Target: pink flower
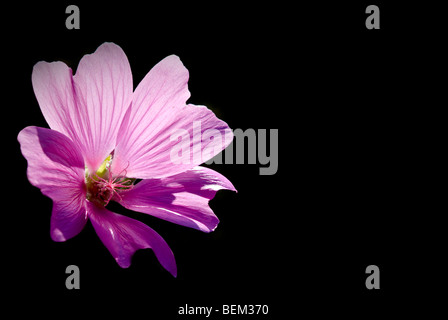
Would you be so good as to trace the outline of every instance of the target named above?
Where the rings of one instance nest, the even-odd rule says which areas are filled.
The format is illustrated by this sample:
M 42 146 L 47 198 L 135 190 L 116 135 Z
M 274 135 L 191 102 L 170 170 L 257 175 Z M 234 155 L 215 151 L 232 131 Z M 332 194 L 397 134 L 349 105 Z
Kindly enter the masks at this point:
M 132 74 L 127 57 L 120 47 L 112 43 L 104 43 L 93 54 L 82 57 L 74 77 L 71 69 L 62 62 L 39 62 L 34 67 L 32 75 L 33 88 L 42 112 L 51 129 L 31 126 L 24 129 L 18 135 L 22 153 L 29 163 L 27 173 L 29 181 L 53 201 L 50 230 L 53 241 L 64 241 L 77 235 L 90 220 L 98 236 L 121 267 L 125 268 L 130 266 L 132 256 L 137 249 L 151 248 L 159 261 L 174 277 L 178 273 L 173 253 L 162 237 L 142 222 L 111 212 L 105 207 L 112 199 L 129 209 L 139 211 L 185 226 L 208 232 L 215 230 L 219 221 L 207 204 L 221 188 L 237 191 L 226 178 L 213 170 L 197 166 L 208 160 L 197 155 L 207 148 L 222 150 L 229 144 L 233 136 L 227 124 L 219 119 L 206 107 L 185 104 L 190 95 L 187 85 L 188 72 L 178 57 L 173 55 L 162 60 L 150 71 L 133 92 Z M 170 151 L 178 142 L 169 138 L 172 132 L 181 128 L 192 134 L 193 122 L 200 121 L 202 132 L 211 129 L 221 133 L 222 139 L 209 139 L 191 142 L 190 161 L 174 164 L 170 159 Z M 143 179 L 138 184 L 136 179 Z

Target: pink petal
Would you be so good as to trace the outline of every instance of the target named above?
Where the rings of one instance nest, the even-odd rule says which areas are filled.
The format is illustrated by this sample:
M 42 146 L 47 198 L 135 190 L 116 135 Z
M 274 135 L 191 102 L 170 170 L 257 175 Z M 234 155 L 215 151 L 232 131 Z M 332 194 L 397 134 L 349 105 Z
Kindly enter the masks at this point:
M 84 163 L 81 155 L 71 140 L 62 134 L 56 131 L 44 128 L 34 127 L 28 127 L 19 132 L 18 139 L 21 145 L 21 150 L 28 163 L 28 168 L 27 172 L 30 183 L 39 188 L 43 194 L 47 196 L 53 200 L 53 208 L 51 220 L 51 236 L 54 241 L 64 241 L 78 234 L 83 228 L 87 219 L 85 205 Z
M 165 220 L 206 232 L 214 231 L 219 221 L 210 208 L 208 204 L 209 200 L 213 198 L 217 191 L 221 189 L 236 190 L 229 180 L 220 174 L 210 169 L 202 167 L 197 167 L 181 174 L 161 179 L 149 179 L 141 181 L 132 189 L 122 194 L 122 199 L 121 204 L 128 209 L 146 213 Z
M 175 278 L 177 275 L 177 269 L 173 253 L 163 238 L 146 225 L 141 222 L 122 215 L 119 215 L 108 210 L 103 207 L 96 206 L 90 202 L 87 202 L 87 206 L 88 214 L 96 233 L 118 263 L 120 267 L 125 268 L 129 267 L 131 263 L 131 258 L 135 251 L 139 249 L 152 248 L 161 265 L 171 273 Z
M 74 79 L 78 105 L 82 117 L 78 119 L 80 127 L 77 132 L 80 137 L 89 170 L 95 171 L 116 146 L 118 131 L 126 111 L 130 104 L 133 90 L 132 75 L 128 59 L 120 47 L 112 43 L 104 43 L 93 54 L 84 56 L 80 62 Z
M 187 87 L 188 71 L 177 56 L 172 55 L 166 58 L 156 65 L 146 76 L 138 86 L 134 94 L 132 105 L 128 110 L 119 134 L 118 142 L 112 165 L 112 171 L 116 173 L 125 172 L 127 176 L 144 179 L 153 178 L 159 178 L 174 175 L 192 168 L 208 160 L 227 146 L 233 138 L 232 132 L 225 122 L 220 120 L 207 108 L 203 106 L 186 105 L 186 101 L 190 95 Z M 178 138 L 183 134 L 187 137 L 182 138 L 182 143 L 186 143 L 188 151 L 178 163 L 173 162 L 171 154 L 180 143 Z M 214 155 L 207 152 L 206 156 L 202 156 L 205 149 L 214 151 Z M 214 138 L 210 137 L 211 129 L 214 129 Z
M 132 98 L 132 76 L 128 60 L 121 48 L 111 43 L 105 43 L 98 48 L 95 53 L 83 57 L 79 64 L 76 75 L 72 78 L 72 70 L 61 62 L 39 62 L 34 66 L 32 80 L 34 91 L 44 116 L 51 128 L 60 132 L 72 139 L 82 153 L 86 163 L 90 171 L 95 171 L 115 147 L 119 127 Z
M 34 91 L 42 112 L 50 128 L 60 132 L 71 138 L 77 144 L 76 133 L 76 120 L 79 116 L 74 96 L 75 96 L 73 87 L 72 70 L 62 62 L 55 62 L 49 63 L 41 61 L 34 66 L 32 74 L 32 82 Z

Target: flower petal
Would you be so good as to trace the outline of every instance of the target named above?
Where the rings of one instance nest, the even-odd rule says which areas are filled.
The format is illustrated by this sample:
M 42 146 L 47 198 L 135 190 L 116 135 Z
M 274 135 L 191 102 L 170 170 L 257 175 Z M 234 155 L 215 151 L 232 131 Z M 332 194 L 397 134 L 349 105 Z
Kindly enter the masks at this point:
M 208 160 L 227 146 L 233 140 L 233 135 L 226 123 L 218 119 L 211 110 L 203 106 L 186 105 L 186 101 L 190 95 L 187 85 L 188 77 L 188 71 L 177 56 L 172 55 L 159 62 L 146 76 L 138 86 L 134 93 L 132 105 L 128 110 L 121 127 L 112 165 L 112 171 L 117 174 L 124 171 L 130 177 L 146 179 L 151 178 L 160 178 L 174 175 L 192 168 Z M 180 143 L 187 148 L 180 159 L 172 159 L 173 150 L 179 149 Z M 209 152 L 205 155 L 204 150 L 213 150 L 213 155 Z
M 214 231 L 219 221 L 208 205 L 209 200 L 213 198 L 217 191 L 221 189 L 236 190 L 229 180 L 217 172 L 204 167 L 196 167 L 196 168 L 180 174 L 166 178 L 158 179 L 150 179 L 144 180 L 136 184 L 134 188 L 122 194 L 122 200 L 120 203 L 125 207 L 129 209 L 149 214 L 159 218 L 185 226 L 190 227 L 206 232 Z
M 62 133 L 71 138 L 77 144 L 76 135 L 76 123 L 75 119 L 80 116 L 78 113 L 73 86 L 72 70 L 67 65 L 62 62 L 54 62 L 50 63 L 41 61 L 34 66 L 32 74 L 32 82 L 35 95 L 37 99 L 43 115 L 51 129 L 55 130 Z
M 51 236 L 54 241 L 64 241 L 78 234 L 83 228 L 87 220 L 85 205 L 84 164 L 82 156 L 71 140 L 62 134 L 56 131 L 44 128 L 34 127 L 28 127 L 19 132 L 18 139 L 21 145 L 21 150 L 28 163 L 27 175 L 30 183 L 39 188 L 43 194 L 47 196 L 53 200 L 53 207 L 51 221 Z
M 173 253 L 163 238 L 142 222 L 112 212 L 103 207 L 99 207 L 87 201 L 87 206 L 88 214 L 96 233 L 118 263 L 120 267 L 125 268 L 129 267 L 131 263 L 131 258 L 135 251 L 139 249 L 151 248 L 154 252 L 161 265 L 171 273 L 175 278 L 177 275 L 177 269 Z
M 50 127 L 68 136 L 77 146 L 81 152 L 90 171 L 95 171 L 115 147 L 118 131 L 126 111 L 131 101 L 133 87 L 131 70 L 126 56 L 120 47 L 111 43 L 104 43 L 93 54 L 84 56 L 79 63 L 76 75 L 72 77 L 72 70 L 61 62 L 39 62 L 33 67 L 32 81 L 35 94 L 45 118 Z
M 131 102 L 133 88 L 131 71 L 128 59 L 120 47 L 112 43 L 104 43 L 93 54 L 84 56 L 81 60 L 74 78 L 78 107 L 81 117 L 77 119 L 79 123 L 79 128 L 77 132 L 79 136 L 88 168 L 92 172 L 96 170 L 115 147 L 119 129 L 126 111 Z

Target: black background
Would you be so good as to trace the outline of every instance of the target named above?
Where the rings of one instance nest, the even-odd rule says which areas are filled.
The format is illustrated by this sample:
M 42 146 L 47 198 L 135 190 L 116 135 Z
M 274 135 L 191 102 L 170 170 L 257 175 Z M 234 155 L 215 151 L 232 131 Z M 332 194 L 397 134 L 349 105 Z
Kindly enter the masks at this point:
M 441 251 L 436 247 L 444 241 L 435 221 L 442 211 L 433 204 L 440 194 L 427 179 L 435 168 L 422 163 L 429 160 L 429 142 L 437 133 L 427 135 L 436 116 L 428 116 L 429 106 L 440 105 L 434 98 L 435 86 L 429 94 L 424 85 L 434 78 L 427 73 L 437 67 L 430 14 L 437 11 L 436 7 L 415 7 L 376 1 L 381 11 L 381 30 L 366 30 L 365 25 L 367 2 L 300 4 L 259 2 L 249 5 L 223 2 L 203 4 L 139 4 L 126 2 L 35 4 L 5 6 L 2 12 L 3 104 L 6 150 L 3 154 L 4 166 L 2 234 L 4 251 L 2 255 L 4 306 L 18 314 L 46 314 L 48 318 L 60 318 L 70 314 L 112 316 L 124 315 L 146 319 L 198 319 L 202 316 L 178 316 L 177 311 L 184 305 L 220 307 L 224 304 L 268 304 L 270 314 L 241 318 L 284 319 L 310 313 L 315 317 L 341 315 L 358 319 L 417 309 L 421 304 L 420 296 L 432 293 L 442 277 Z M 123 48 L 131 64 L 135 87 L 155 64 L 169 54 L 177 54 L 190 72 L 190 103 L 207 105 L 232 128 L 279 129 L 279 169 L 274 176 L 259 176 L 259 165 L 215 165 L 211 166 L 231 180 L 239 192 L 220 191 L 209 204 L 221 221 L 215 232 L 206 234 L 115 206 L 113 210 L 145 222 L 166 240 L 174 252 L 178 267 L 178 277 L 174 278 L 161 267 L 150 250 L 137 251 L 129 269 L 120 269 L 98 238 L 89 222 L 80 234 L 64 243 L 55 243 L 50 239 L 49 226 L 52 202 L 27 182 L 25 160 L 20 153 L 16 138 L 19 131 L 29 125 L 48 127 L 40 111 L 31 86 L 31 68 L 39 61 L 64 61 L 75 71 L 81 56 L 92 52 L 105 41 L 115 42 Z M 65 8 L 70 4 L 76 4 L 80 7 L 81 30 L 67 30 Z M 373 263 L 381 270 L 381 290 L 367 290 L 365 268 Z M 81 290 L 67 290 L 65 268 L 71 264 L 78 265 L 81 275 Z M 212 319 L 236 319 L 240 317 L 213 314 Z

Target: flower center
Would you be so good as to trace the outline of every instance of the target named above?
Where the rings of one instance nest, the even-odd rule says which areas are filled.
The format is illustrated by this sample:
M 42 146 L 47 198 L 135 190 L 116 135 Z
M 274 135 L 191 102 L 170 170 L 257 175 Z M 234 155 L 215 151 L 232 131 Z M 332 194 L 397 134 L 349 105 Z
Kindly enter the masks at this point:
M 86 196 L 87 200 L 99 206 L 105 206 L 112 200 L 122 200 L 120 193 L 124 192 L 133 188 L 134 178 L 128 178 L 121 174 L 114 176 L 110 170 L 110 165 L 112 161 L 112 157 L 110 154 L 95 173 L 89 173 L 86 167 L 86 175 L 85 179 L 87 190 L 87 194 Z

